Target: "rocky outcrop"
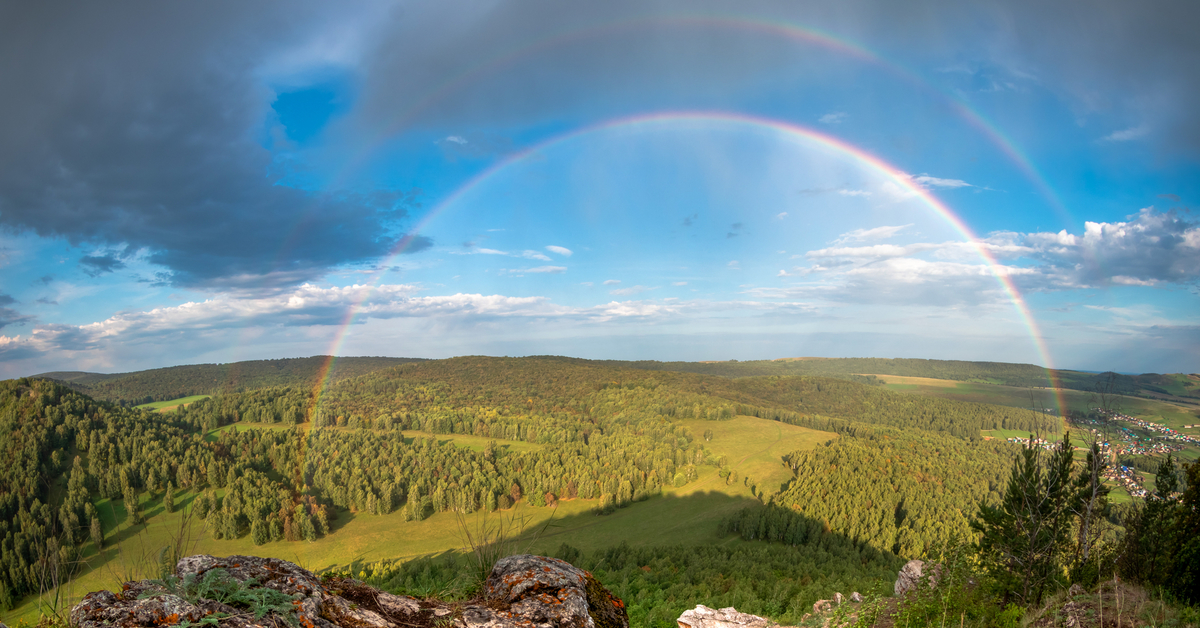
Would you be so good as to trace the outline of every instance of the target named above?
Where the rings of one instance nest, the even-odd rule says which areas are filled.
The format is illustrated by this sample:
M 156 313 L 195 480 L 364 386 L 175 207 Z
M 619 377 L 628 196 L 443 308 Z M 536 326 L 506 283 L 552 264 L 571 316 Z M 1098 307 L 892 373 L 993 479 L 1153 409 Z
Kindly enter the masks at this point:
M 206 624 L 219 628 L 428 628 L 629 628 L 624 605 L 588 573 L 558 559 L 524 555 L 500 559 L 485 583 L 484 597 L 471 603 L 450 603 L 389 594 L 348 578 L 321 578 L 288 561 L 250 556 L 214 557 L 200 554 L 179 560 L 174 578 L 163 581 L 128 581 L 118 593 L 102 591 L 89 594 L 71 610 L 71 621 L 80 628 L 148 628 L 181 624 Z
M 920 560 L 911 560 L 900 569 L 894 587 L 894 595 L 898 597 L 902 596 L 911 591 L 915 591 L 922 576 L 924 566 L 924 562 Z
M 694 609 L 685 611 L 677 620 L 678 628 L 770 628 L 776 625 L 769 620 L 762 617 L 740 612 L 731 607 L 720 609 L 713 609 L 703 605 L 699 605 Z

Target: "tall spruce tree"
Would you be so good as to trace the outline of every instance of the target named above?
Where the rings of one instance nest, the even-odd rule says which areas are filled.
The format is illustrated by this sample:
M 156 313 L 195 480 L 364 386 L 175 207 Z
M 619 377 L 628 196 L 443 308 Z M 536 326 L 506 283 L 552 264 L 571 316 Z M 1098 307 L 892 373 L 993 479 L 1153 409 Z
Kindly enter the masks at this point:
M 1069 536 L 1071 520 L 1068 505 L 1072 481 L 1072 451 L 1068 433 L 1050 453 L 1044 454 L 1032 435 L 1014 465 L 1006 491 L 998 508 L 981 502 L 978 517 L 970 525 L 981 534 L 976 548 L 984 564 L 1002 586 L 1006 601 L 1015 598 L 1025 604 L 1038 604 L 1056 574 L 1061 552 Z

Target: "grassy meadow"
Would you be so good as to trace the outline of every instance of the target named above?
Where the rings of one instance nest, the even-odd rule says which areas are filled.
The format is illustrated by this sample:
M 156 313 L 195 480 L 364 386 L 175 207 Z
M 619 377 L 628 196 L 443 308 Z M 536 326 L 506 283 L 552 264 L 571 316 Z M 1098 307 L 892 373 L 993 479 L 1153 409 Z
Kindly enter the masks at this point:
M 165 412 L 173 410 L 179 407 L 187 405 L 200 400 L 209 398 L 212 395 L 195 395 L 166 401 L 155 402 L 134 406 L 137 408 L 153 410 L 160 412 Z

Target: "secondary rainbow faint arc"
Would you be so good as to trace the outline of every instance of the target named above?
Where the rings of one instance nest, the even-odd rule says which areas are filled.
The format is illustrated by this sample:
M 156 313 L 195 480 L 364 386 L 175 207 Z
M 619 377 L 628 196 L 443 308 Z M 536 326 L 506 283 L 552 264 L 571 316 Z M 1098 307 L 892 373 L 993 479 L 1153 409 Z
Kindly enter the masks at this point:
M 641 28 L 658 26 L 693 25 L 754 30 L 822 47 L 883 68 L 918 88 L 938 97 L 1008 157 L 1051 205 L 1066 229 L 1070 227 L 1073 219 L 1065 205 L 1027 155 L 993 123 L 962 99 L 936 88 L 913 71 L 900 64 L 887 59 L 858 43 L 813 28 L 779 20 L 768 20 L 732 15 L 706 15 L 654 16 L 606 23 L 561 33 L 524 43 L 449 76 L 411 105 L 401 110 L 378 136 L 378 140 L 364 149 L 342 169 L 343 174 L 352 171 L 376 149 L 419 115 L 471 82 L 534 53 L 585 39 Z
M 380 279 L 387 266 L 386 261 L 405 252 L 414 239 L 411 234 L 416 234 L 473 189 L 510 166 L 544 150 L 589 134 L 614 129 L 683 122 L 738 124 L 758 129 L 765 129 L 790 137 L 813 143 L 850 157 L 880 173 L 918 198 L 962 235 L 984 261 L 1013 304 L 1027 329 L 1046 370 L 1048 379 L 1061 415 L 1065 413 L 1066 403 L 1051 358 L 1039 329 L 1024 299 L 1006 271 L 960 217 L 930 192 L 914 182 L 911 176 L 873 155 L 840 139 L 790 122 L 723 111 L 671 111 L 614 119 L 583 127 L 549 138 L 495 163 L 467 181 L 428 212 L 392 250 L 373 279 L 361 289 L 362 296 L 349 308 L 334 337 L 324 369 L 314 389 L 313 410 L 319 405 L 321 394 L 327 385 L 333 364 L 350 327 L 370 293 L 372 285 Z

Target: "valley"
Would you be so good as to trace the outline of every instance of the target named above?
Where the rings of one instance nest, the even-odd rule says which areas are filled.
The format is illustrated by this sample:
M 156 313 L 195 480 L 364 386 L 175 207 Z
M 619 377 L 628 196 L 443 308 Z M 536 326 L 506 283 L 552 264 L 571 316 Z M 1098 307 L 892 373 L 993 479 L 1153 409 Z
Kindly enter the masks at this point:
M 249 554 L 287 559 L 316 572 L 345 568 L 381 582 L 402 582 L 463 552 L 472 530 L 504 526 L 511 547 L 551 555 L 567 552 L 610 587 L 625 587 L 637 625 L 660 625 L 713 583 L 661 578 L 647 564 L 691 566 L 711 579 L 750 557 L 790 551 L 808 557 L 771 591 L 751 578 L 729 580 L 727 593 L 740 609 L 794 622 L 813 601 L 839 590 L 883 595 L 900 563 L 974 534 L 969 524 L 979 502 L 997 503 L 1022 445 L 1007 441 L 1036 432 L 1055 442 L 1065 429 L 1063 418 L 1028 408 L 1053 401 L 1054 391 L 980 382 L 883 373 L 784 374 L 795 363 L 698 363 L 681 368 L 555 358 L 466 358 L 432 361 L 364 362 L 340 379 L 278 360 L 259 388 L 215 382 L 208 389 L 194 386 L 218 367 L 178 367 L 106 379 L 75 374 L 73 383 L 34 378 L 3 382 L 0 404 L 12 466 L 3 479 L 7 570 L 2 573 L 5 622 L 32 621 L 52 605 L 130 578 L 152 576 L 173 553 Z M 1124 411 L 1143 420 L 1187 424 L 1189 409 L 1159 400 L 1121 396 Z M 1086 412 L 1088 393 L 1062 390 L 1072 412 Z M 782 528 L 766 523 L 764 508 L 783 508 L 792 521 Z M 987 368 L 950 365 L 979 380 Z M 146 396 L 163 399 L 133 408 L 121 403 Z M 264 371 L 252 366 L 219 367 L 227 373 Z M 1179 457 L 1194 461 L 1198 449 L 1189 443 Z M 1114 489 L 1113 502 L 1133 503 L 1128 494 Z M 912 373 L 949 368 L 923 362 Z M 1086 445 L 1077 426 L 1071 436 L 1077 449 Z M 993 379 L 1011 378 L 1016 366 L 1006 366 Z

